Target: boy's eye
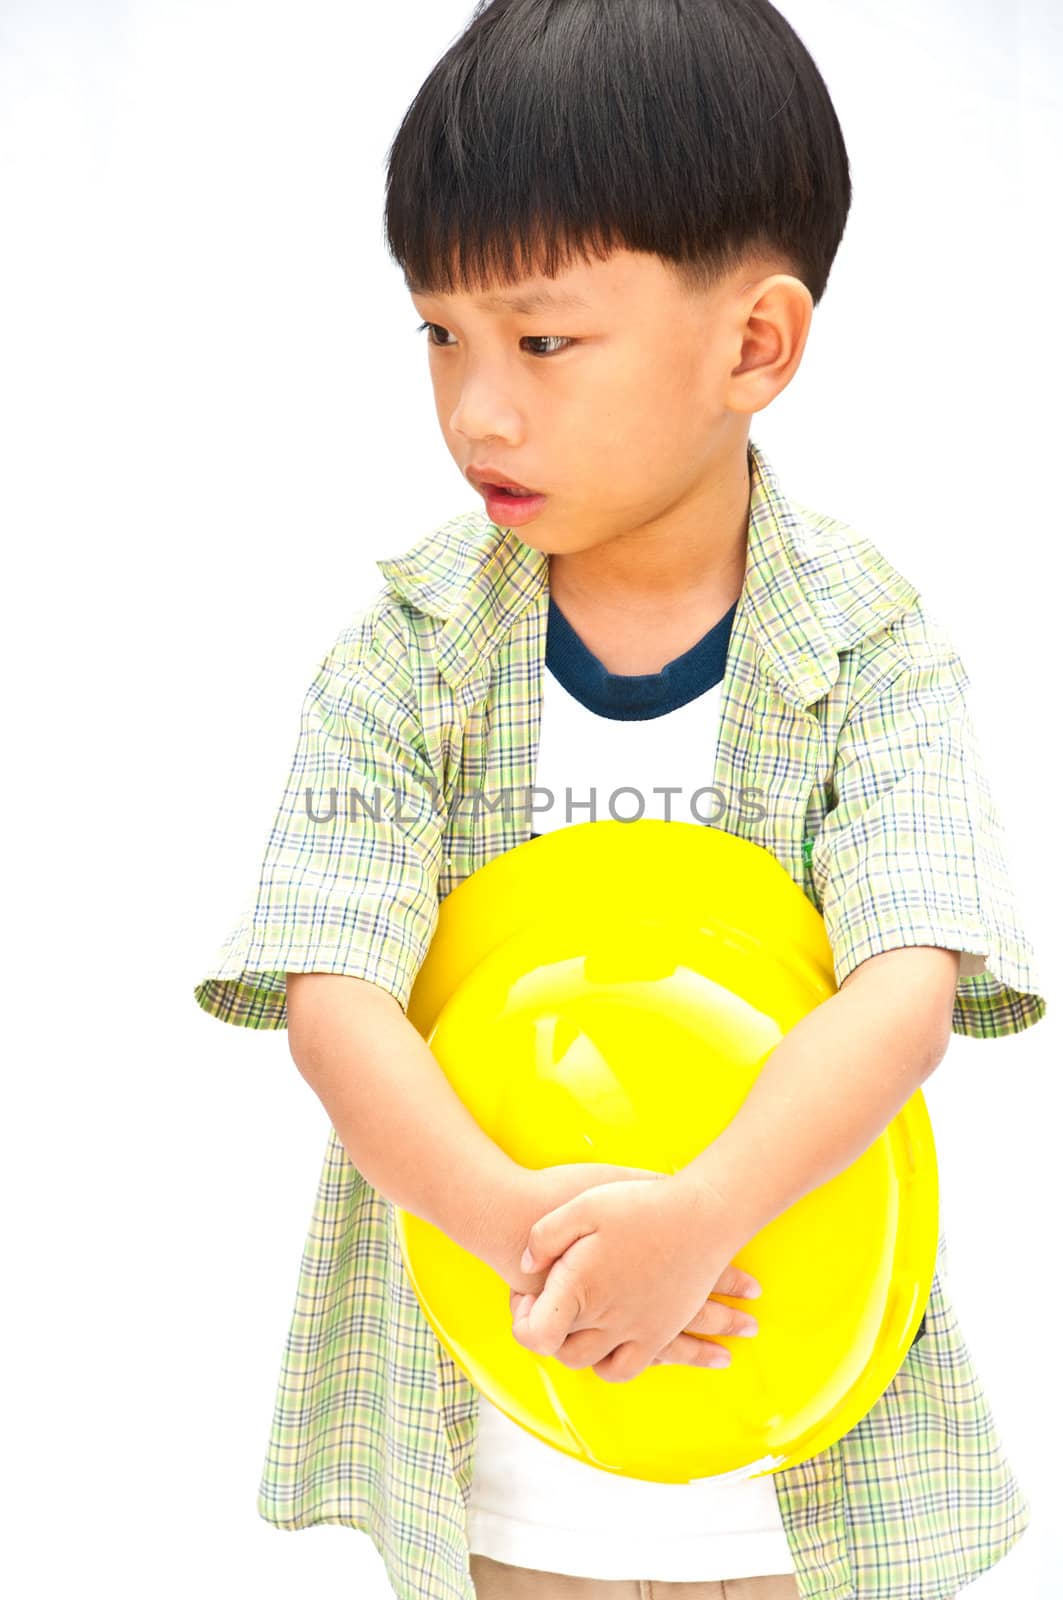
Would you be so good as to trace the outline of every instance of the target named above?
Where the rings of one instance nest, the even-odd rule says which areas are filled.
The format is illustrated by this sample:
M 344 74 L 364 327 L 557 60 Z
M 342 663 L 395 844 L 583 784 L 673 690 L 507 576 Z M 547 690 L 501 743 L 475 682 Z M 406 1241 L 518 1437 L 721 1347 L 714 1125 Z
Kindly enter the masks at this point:
M 554 350 L 532 350 L 531 354 L 541 357 L 547 357 L 560 353 L 575 342 L 572 338 L 561 336 L 525 336 L 521 343 L 540 344 L 552 344 L 561 348 Z M 447 330 L 438 325 L 423 321 L 417 328 L 418 332 L 429 331 L 429 344 L 437 348 L 450 348 L 450 346 L 435 337 L 436 334 L 446 334 Z
M 436 337 L 437 334 L 444 334 L 446 330 L 437 325 L 427 322 L 422 322 L 418 327 L 417 331 L 422 332 L 427 331 L 429 334 L 429 343 L 433 345 L 439 346 L 440 342 Z

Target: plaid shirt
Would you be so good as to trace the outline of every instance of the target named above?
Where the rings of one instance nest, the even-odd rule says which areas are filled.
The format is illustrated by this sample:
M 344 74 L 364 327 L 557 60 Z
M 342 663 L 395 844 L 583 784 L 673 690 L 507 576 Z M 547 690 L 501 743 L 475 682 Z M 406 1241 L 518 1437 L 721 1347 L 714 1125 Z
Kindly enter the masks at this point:
M 964 951 L 952 1030 L 981 1039 L 1021 1031 L 1045 1014 L 1035 962 L 1012 892 L 1002 835 L 964 697 L 969 678 L 945 633 L 920 604 L 918 592 L 854 529 L 786 499 L 763 452 L 750 441 L 751 495 L 747 562 L 724 674 L 713 783 L 729 807 L 716 823 L 771 850 L 824 916 L 838 984 L 864 959 L 894 946 L 928 944 Z M 284 1028 L 286 970 L 355 974 L 389 990 L 416 1023 L 410 995 L 436 926 L 439 902 L 472 871 L 531 836 L 531 819 L 517 807 L 481 803 L 504 789 L 528 796 L 535 778 L 549 589 L 549 559 L 476 511 L 454 517 L 402 555 L 377 561 L 387 583 L 327 651 L 306 694 L 292 766 L 244 913 L 194 993 L 205 1012 L 251 1028 Z M 360 1176 L 331 1128 L 286 1342 L 257 1510 L 281 1529 L 340 1522 L 370 1534 L 400 1600 L 474 1600 L 465 1519 L 475 1440 L 478 1393 L 435 1338 L 409 1285 L 396 1240 L 393 1205 Z M 945 1600 L 1002 1557 L 1029 1524 L 1030 1506 L 1012 1472 L 948 1294 L 947 1245 L 942 1231 L 923 1334 L 871 1411 L 835 1445 L 774 1477 L 802 1600 Z M 362 797 L 330 812 L 329 790 Z M 738 802 L 753 787 L 760 805 Z

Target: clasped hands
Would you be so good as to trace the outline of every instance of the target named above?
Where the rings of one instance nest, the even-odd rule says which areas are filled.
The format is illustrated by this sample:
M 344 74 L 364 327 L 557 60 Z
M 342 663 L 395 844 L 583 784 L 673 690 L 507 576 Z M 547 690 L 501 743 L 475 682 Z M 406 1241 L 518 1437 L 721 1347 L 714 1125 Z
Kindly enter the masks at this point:
M 730 1353 L 710 1336 L 755 1335 L 758 1325 L 749 1313 L 707 1297 L 711 1294 L 750 1299 L 760 1295 L 759 1283 L 730 1260 L 743 1241 L 728 1234 L 725 1205 L 709 1186 L 687 1176 L 600 1163 L 574 1163 L 539 1169 L 519 1168 L 514 1193 L 486 1259 L 509 1284 L 514 1338 L 528 1350 L 554 1357 L 573 1369 L 590 1367 L 606 1381 L 628 1382 L 650 1365 L 666 1363 L 721 1367 L 730 1363 Z

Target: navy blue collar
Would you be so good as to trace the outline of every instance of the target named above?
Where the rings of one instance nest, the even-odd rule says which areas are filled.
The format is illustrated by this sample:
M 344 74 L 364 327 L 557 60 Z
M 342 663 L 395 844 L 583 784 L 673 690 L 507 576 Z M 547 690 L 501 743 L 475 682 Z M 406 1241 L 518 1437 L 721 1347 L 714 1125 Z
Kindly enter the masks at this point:
M 551 595 L 549 599 L 545 666 L 575 700 L 599 716 L 616 719 L 641 720 L 657 717 L 675 710 L 707 692 L 723 680 L 731 627 L 739 600 L 695 644 L 656 673 L 631 675 L 610 673 L 578 635 Z

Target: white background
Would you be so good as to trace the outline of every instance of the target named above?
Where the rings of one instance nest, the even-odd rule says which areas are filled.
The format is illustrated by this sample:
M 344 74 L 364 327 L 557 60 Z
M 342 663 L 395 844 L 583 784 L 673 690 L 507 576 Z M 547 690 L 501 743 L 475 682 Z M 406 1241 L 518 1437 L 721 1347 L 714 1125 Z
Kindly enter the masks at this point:
M 5 1562 L 21 1564 L 17 1596 L 66 1596 L 99 1586 L 117 1597 L 343 1594 L 386 1600 L 391 1590 L 369 1538 L 332 1526 L 289 1537 L 256 1517 L 255 1497 L 300 1257 L 328 1128 L 323 1108 L 291 1063 L 285 1036 L 223 1027 L 197 1009 L 191 993 L 250 889 L 296 735 L 299 705 L 321 654 L 379 584 L 373 557 L 400 552 L 458 510 L 481 508 L 438 436 L 418 320 L 382 242 L 383 156 L 408 102 L 473 8 L 447 0 L 368 8 L 334 0 L 6 1 L 0 5 L 0 509 L 6 540 L 8 991 L 4 1178 L 8 1204 Z M 1051 1005 L 1061 961 L 1057 819 L 1061 370 L 1058 201 L 1063 12 L 1052 0 L 784 0 L 832 90 L 851 155 L 855 194 L 851 219 L 797 379 L 753 426 L 789 494 L 860 527 L 917 583 L 952 631 L 974 681 L 980 733 Z M 938 1144 L 954 1303 L 1035 1521 L 1009 1557 L 968 1591 L 982 1600 L 1044 1600 L 1062 1594 L 1058 1392 L 1058 1010 L 1026 1035 L 991 1042 L 957 1038 L 926 1091 Z

